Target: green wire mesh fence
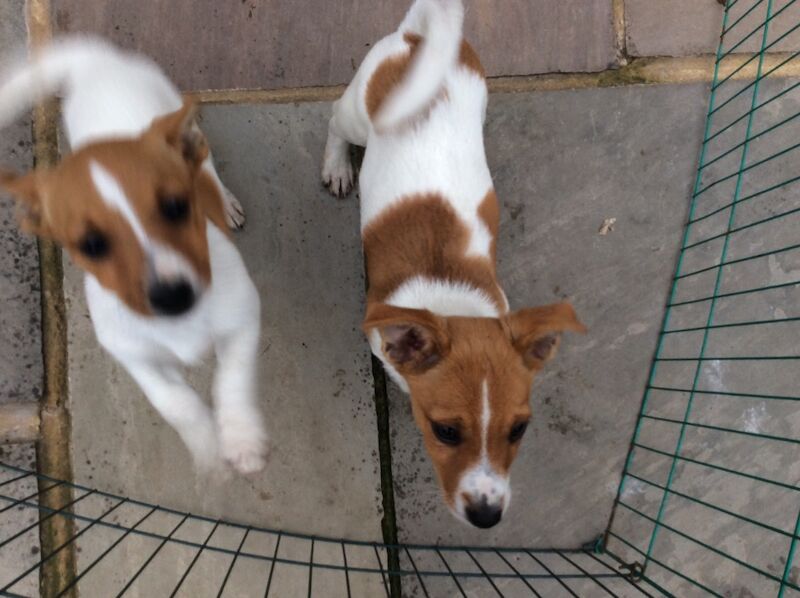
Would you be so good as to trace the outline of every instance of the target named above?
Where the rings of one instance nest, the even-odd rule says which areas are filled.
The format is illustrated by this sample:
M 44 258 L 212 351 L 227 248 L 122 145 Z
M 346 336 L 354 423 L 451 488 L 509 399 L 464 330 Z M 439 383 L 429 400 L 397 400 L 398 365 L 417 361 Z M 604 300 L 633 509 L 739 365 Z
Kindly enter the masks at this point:
M 570 549 L 512 548 L 399 545 L 325 538 L 215 520 L 45 477 L 0 463 L 0 596 L 33 596 L 39 594 L 39 577 L 62 550 L 76 551 L 77 571 L 61 580 L 56 595 L 105 595 L 358 596 L 743 596 L 800 595 L 795 555 L 800 531 L 800 411 L 797 407 L 800 354 L 800 162 L 800 82 L 781 75 L 781 69 L 798 57 L 800 10 L 797 0 L 727 0 L 696 181 L 676 271 L 646 391 L 607 532 L 593 545 Z M 70 535 L 42 554 L 36 548 L 41 521 L 70 520 Z M 57 507 L 40 505 L 42 494 L 67 487 L 71 497 Z
M 181 512 L 70 483 L 73 497 L 59 508 L 40 508 L 37 498 L 66 482 L 42 478 L 28 471 L 6 465 L 0 467 L 0 521 L 5 534 L 0 540 L 0 561 L 19 551 L 29 534 L 36 534 L 40 518 L 69 517 L 74 524 L 74 534 L 47 554 L 29 553 L 20 569 L 0 579 L 0 596 L 37 596 L 39 570 L 62 549 L 78 548 L 78 575 L 64 582 L 58 595 L 66 595 L 77 586 L 84 596 L 118 596 L 123 594 L 145 596 L 204 595 L 217 596 L 389 596 L 401 594 L 422 596 L 487 595 L 579 596 L 608 595 L 650 596 L 661 595 L 636 584 L 632 575 L 595 546 L 567 550 L 399 545 L 333 539 L 236 524 Z M 394 558 L 400 565 L 393 568 L 389 565 Z
M 678 264 L 655 357 L 607 535 L 606 547 L 624 560 L 639 562 L 647 578 L 679 596 L 788 596 L 800 591 L 795 555 L 800 524 L 800 442 L 797 386 L 800 330 L 800 208 L 798 148 L 800 107 L 797 92 L 800 82 L 773 76 L 797 57 L 798 6 L 794 0 L 728 0 L 696 179 Z M 755 51 L 745 59 L 734 52 Z

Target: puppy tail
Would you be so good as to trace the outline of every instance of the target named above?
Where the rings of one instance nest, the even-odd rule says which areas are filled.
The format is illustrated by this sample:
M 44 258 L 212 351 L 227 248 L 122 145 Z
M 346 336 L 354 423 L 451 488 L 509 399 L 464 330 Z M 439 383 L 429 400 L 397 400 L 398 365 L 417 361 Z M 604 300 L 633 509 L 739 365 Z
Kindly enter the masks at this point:
M 100 39 L 86 36 L 65 37 L 55 41 L 41 49 L 33 50 L 31 58 L 11 61 L 11 66 L 0 74 L 0 126 L 7 125 L 36 103 L 52 95 L 57 95 L 69 87 L 73 75 L 79 69 L 85 69 L 102 57 L 115 53 L 113 46 Z
M 462 0 L 417 0 L 410 10 L 400 27 L 400 32 L 421 36 L 420 47 L 404 79 L 390 94 L 374 118 L 373 123 L 377 130 L 391 130 L 413 118 L 428 107 L 440 91 L 447 73 L 457 61 L 461 45 L 464 15 Z

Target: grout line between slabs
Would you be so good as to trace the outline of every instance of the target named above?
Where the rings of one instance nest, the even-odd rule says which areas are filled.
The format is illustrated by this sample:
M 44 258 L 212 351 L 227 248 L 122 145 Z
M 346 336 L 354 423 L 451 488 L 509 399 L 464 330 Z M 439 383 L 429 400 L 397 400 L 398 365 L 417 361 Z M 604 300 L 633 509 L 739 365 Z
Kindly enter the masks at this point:
M 66 316 L 63 286 L 63 267 L 60 247 L 49 241 L 39 240 L 38 245 L 41 292 L 43 391 L 40 407 L 40 431 L 36 449 L 38 474 L 71 482 L 73 477 L 70 449 L 70 415 L 68 409 L 68 374 Z M 54 555 L 41 564 L 39 575 L 40 594 L 44 596 L 54 596 L 76 576 L 76 558 L 74 541 L 74 521 L 69 517 L 46 517 L 47 509 L 58 509 L 72 501 L 72 491 L 68 483 L 47 492 L 42 492 L 48 485 L 44 478 L 39 478 L 39 503 L 41 507 L 39 535 L 41 555 Z M 57 104 L 52 100 L 34 108 L 32 129 L 35 166 L 48 167 L 58 162 Z M 46 44 L 52 36 L 50 0 L 26 0 L 26 15 L 29 46 L 34 47 Z M 64 595 L 71 597 L 78 594 L 73 588 Z
M 612 0 L 612 10 L 613 28 L 615 39 L 615 48 L 619 64 L 624 67 L 629 61 L 629 57 L 627 51 L 626 23 L 625 14 L 625 0 Z
M 593 73 L 556 73 L 522 76 L 488 77 L 487 82 L 490 93 L 516 93 L 618 87 L 632 85 L 652 85 L 710 83 L 713 74 L 715 57 L 710 55 L 683 57 L 662 57 L 626 59 L 624 66 Z M 216 104 L 270 104 L 332 101 L 338 99 L 345 89 L 343 85 L 269 89 L 241 89 L 190 91 L 185 94 L 199 103 Z M 752 62 L 741 68 L 753 54 L 736 54 L 729 57 L 720 64 L 720 78 L 733 72 L 732 80 L 752 79 L 755 75 L 755 67 Z M 790 60 L 769 76 L 779 78 L 789 78 L 800 77 L 800 62 Z M 765 56 L 764 70 L 777 66 L 791 57 L 791 53 L 773 53 Z

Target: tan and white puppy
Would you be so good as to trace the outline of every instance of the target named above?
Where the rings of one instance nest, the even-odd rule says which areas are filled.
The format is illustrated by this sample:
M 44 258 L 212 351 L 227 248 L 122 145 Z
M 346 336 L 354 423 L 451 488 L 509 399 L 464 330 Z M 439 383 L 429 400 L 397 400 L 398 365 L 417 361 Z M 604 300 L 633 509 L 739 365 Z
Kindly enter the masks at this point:
M 499 209 L 484 151 L 482 132 L 488 96 L 484 72 L 477 55 L 462 37 L 463 8 L 460 0 L 416 0 L 399 29 L 373 46 L 341 99 L 334 106 L 324 158 L 323 181 L 336 196 L 345 196 L 354 184 L 348 144 L 367 146 L 360 174 L 361 226 L 369 283 L 364 327 L 372 348 L 396 383 L 410 394 L 414 415 L 436 470 L 446 503 L 457 517 L 483 529 L 497 524 L 510 503 L 509 469 L 531 416 L 529 394 L 534 376 L 555 353 L 561 331 L 585 331 L 568 303 L 511 311 L 494 271 Z
M 126 368 L 161 415 L 175 428 L 201 468 L 212 468 L 225 461 L 244 474 L 263 468 L 267 441 L 256 400 L 256 369 L 260 311 L 259 297 L 238 251 L 228 237 L 228 226 L 237 227 L 244 223 L 241 205 L 219 180 L 202 133 L 194 123 L 192 106 L 184 103 L 176 88 L 153 62 L 95 39 L 71 38 L 54 43 L 0 80 L 0 123 L 6 123 L 37 100 L 58 92 L 62 97 L 63 120 L 72 153 L 52 170 L 38 169 L 23 176 L 0 174 L 0 182 L 21 204 L 22 226 L 29 232 L 60 243 L 85 272 L 86 298 L 99 343 Z M 183 378 L 180 366 L 195 364 L 212 348 L 218 360 L 213 392 L 213 413 Z

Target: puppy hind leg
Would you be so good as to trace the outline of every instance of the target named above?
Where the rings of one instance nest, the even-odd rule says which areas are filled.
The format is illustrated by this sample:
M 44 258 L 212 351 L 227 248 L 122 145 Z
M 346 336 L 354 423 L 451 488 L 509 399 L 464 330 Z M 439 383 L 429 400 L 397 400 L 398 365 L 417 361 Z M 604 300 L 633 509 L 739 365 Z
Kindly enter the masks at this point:
M 347 89 L 341 99 L 334 103 L 332 116 L 329 123 L 328 134 L 323 161 L 322 176 L 323 183 L 335 197 L 344 198 L 352 189 L 355 182 L 354 171 L 350 157 L 350 144 L 366 146 L 368 125 L 360 113 L 359 103 L 355 91 L 358 86 L 354 82 Z
M 337 132 L 338 128 L 335 123 L 336 117 L 335 114 L 330 121 L 322 168 L 322 183 L 334 196 L 341 199 L 347 196 L 354 186 L 354 172 L 349 153 L 349 142 Z
M 239 201 L 235 196 L 222 182 L 215 168 L 210 153 L 203 165 L 203 167 L 217 185 L 220 191 L 222 199 L 226 223 L 230 229 L 235 230 L 243 228 L 245 221 L 244 209 Z

